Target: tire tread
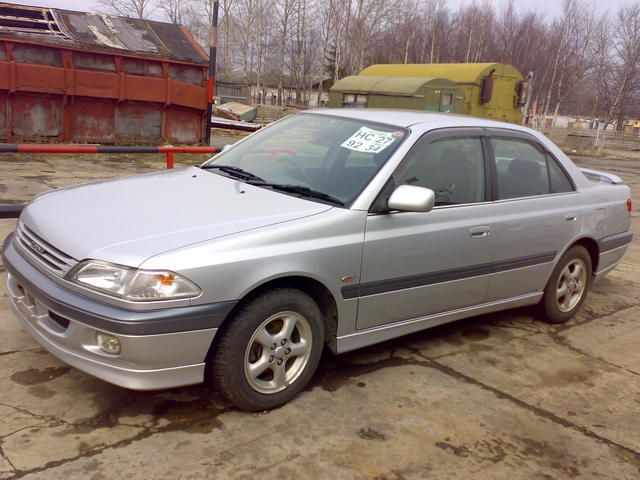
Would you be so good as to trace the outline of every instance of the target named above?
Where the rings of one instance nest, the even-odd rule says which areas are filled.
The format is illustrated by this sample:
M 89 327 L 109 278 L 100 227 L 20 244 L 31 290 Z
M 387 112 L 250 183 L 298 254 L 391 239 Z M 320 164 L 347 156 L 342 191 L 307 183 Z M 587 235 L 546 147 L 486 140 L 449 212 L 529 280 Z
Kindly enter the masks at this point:
M 208 379 L 219 392 L 230 402 L 243 410 L 252 411 L 261 411 L 274 408 L 285 403 L 295 396 L 306 385 L 317 368 L 324 343 L 322 317 L 319 307 L 309 295 L 295 288 L 277 288 L 260 294 L 241 304 L 218 338 L 209 361 L 209 372 Z M 270 310 L 286 304 L 297 304 L 309 312 L 307 318 L 312 327 L 314 336 L 313 349 L 306 370 L 294 384 L 281 392 L 269 395 L 261 394 L 252 390 L 249 395 L 240 383 L 246 380 L 231 373 L 235 366 L 229 363 L 238 348 L 237 341 L 251 329 L 251 334 L 256 326 L 252 325 L 263 319 L 255 317 L 262 310 Z M 246 345 L 242 345 L 243 356 Z
M 543 315 L 546 322 L 555 325 L 564 323 L 571 319 L 580 309 L 587 297 L 592 281 L 592 264 L 589 252 L 582 245 L 574 245 L 565 253 L 556 266 L 549 279 L 544 291 L 544 296 L 540 304 Z M 585 290 L 579 303 L 570 312 L 563 312 L 558 309 L 556 304 L 555 291 L 556 285 L 560 274 L 568 262 L 575 258 L 581 258 L 585 263 L 588 269 Z

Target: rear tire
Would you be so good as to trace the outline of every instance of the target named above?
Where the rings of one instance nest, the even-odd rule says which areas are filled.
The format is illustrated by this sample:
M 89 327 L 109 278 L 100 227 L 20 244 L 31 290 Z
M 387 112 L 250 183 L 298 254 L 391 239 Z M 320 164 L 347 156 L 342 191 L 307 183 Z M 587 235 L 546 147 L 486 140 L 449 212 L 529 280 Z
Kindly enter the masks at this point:
M 563 256 L 554 270 L 544 291 L 544 295 L 541 305 L 546 321 L 552 324 L 561 324 L 566 322 L 577 313 L 586 299 L 592 280 L 592 267 L 591 258 L 587 250 L 579 244 L 570 248 Z
M 219 338 L 209 361 L 209 373 L 211 382 L 229 401 L 242 410 L 261 411 L 278 407 L 295 397 L 309 382 L 316 370 L 321 357 L 324 343 L 323 317 L 318 306 L 310 296 L 299 290 L 288 288 L 279 288 L 259 295 L 241 306 Z

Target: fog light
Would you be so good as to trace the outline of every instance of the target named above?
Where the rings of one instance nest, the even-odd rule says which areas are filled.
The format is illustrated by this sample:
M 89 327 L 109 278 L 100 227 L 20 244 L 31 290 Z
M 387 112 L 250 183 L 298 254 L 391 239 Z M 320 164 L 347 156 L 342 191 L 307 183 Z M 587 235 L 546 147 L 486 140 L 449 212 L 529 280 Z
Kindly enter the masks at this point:
M 117 337 L 103 333 L 98 332 L 96 335 L 97 344 L 103 352 L 114 355 L 120 354 L 121 350 L 121 346 L 120 341 Z

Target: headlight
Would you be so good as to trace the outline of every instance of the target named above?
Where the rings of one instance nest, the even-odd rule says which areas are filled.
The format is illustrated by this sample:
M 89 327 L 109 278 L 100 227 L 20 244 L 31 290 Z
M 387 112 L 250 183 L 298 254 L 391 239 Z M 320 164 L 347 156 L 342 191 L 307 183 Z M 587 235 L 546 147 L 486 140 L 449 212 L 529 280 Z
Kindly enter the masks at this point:
M 168 271 L 156 271 L 140 270 L 98 261 L 84 261 L 70 273 L 69 280 L 86 287 L 114 296 L 133 301 L 151 301 L 195 297 L 201 293 L 200 288 L 187 279 L 175 273 Z

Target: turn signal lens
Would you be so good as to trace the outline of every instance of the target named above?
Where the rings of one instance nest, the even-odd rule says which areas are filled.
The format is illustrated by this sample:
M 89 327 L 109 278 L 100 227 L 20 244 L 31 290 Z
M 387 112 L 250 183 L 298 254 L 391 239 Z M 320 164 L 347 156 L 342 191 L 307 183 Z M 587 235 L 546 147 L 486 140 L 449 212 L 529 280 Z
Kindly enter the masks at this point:
M 627 209 L 629 214 L 631 214 L 632 210 L 633 210 L 633 206 L 631 198 L 629 198 L 626 203 Z
M 163 286 L 168 286 L 168 287 L 172 286 L 175 279 L 175 275 L 168 273 L 164 273 L 166 274 L 158 275 L 156 277 L 156 281 L 161 282 L 159 283 Z

